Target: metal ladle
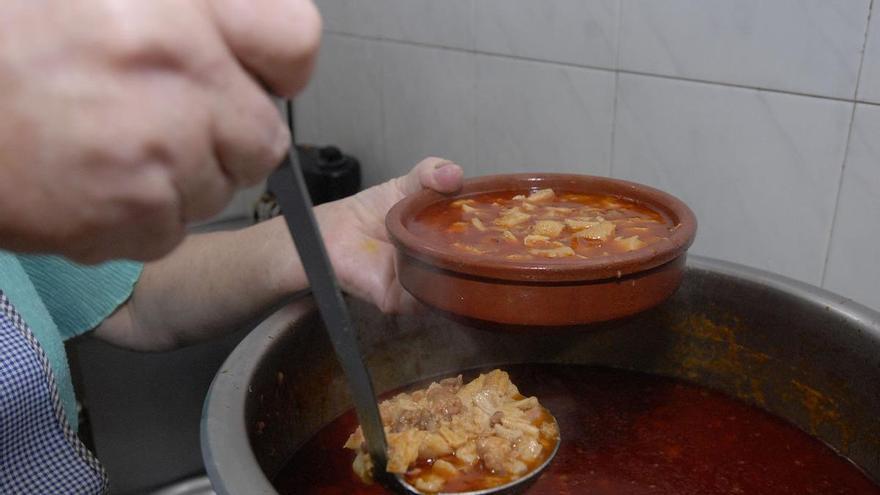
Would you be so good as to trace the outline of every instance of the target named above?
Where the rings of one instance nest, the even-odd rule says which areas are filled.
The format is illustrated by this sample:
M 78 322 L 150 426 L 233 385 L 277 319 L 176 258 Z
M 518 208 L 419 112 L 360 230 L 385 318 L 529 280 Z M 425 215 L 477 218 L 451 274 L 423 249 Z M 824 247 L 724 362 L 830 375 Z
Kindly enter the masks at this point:
M 422 494 L 399 475 L 391 476 L 387 471 L 387 443 L 371 379 L 362 357 L 348 310 L 321 237 L 295 147 L 292 145 L 287 158 L 273 178 L 272 186 L 275 192 L 285 220 L 295 244 L 311 286 L 311 290 L 350 388 L 355 408 L 374 467 L 374 478 L 392 491 L 399 493 Z M 544 463 L 525 476 L 506 484 L 488 489 L 456 493 L 470 495 L 483 495 L 515 492 L 526 483 L 532 480 L 545 468 L 556 454 L 560 443 L 557 439 L 556 447 Z

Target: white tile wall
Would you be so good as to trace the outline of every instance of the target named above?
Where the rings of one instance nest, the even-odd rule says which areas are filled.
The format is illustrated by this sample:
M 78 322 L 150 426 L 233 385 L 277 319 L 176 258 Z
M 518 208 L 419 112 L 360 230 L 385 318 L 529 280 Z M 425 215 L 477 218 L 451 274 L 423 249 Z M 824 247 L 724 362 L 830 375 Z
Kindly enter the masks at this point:
M 314 0 L 321 14 L 325 30 L 333 32 L 372 37 L 380 37 L 384 27 L 382 18 L 385 14 L 380 3 L 370 0 Z
M 620 68 L 627 70 L 851 99 L 854 95 L 870 0 L 673 0 L 660 2 L 651 0 L 622 0 Z
M 845 147 L 851 103 L 651 77 L 620 74 L 613 171 L 615 176 L 650 184 L 680 196 L 696 213 L 700 227 L 693 251 L 778 272 L 811 283 L 820 284 Z
M 521 172 L 539 170 L 609 175 L 610 152 L 614 94 L 614 73 L 491 56 L 477 56 L 477 87 L 476 164 L 474 174 Z
M 465 49 L 474 49 L 474 18 L 473 14 L 474 0 L 368 0 L 382 8 L 382 38 L 387 39 Z
M 324 21 L 325 29 L 332 32 L 383 39 L 465 49 L 473 49 L 474 43 L 473 0 L 315 0 Z
M 580 0 L 561 0 L 536 2 L 532 0 L 477 0 L 475 5 L 476 47 L 479 51 L 588 66 L 607 68 L 615 68 L 617 48 L 617 35 L 619 0 L 584 1 Z
M 320 129 L 320 107 L 318 93 L 318 89 L 320 85 L 318 79 L 322 63 L 319 56 L 317 67 L 307 87 L 294 99 L 294 125 L 295 139 L 297 143 L 321 144 Z M 324 39 L 326 42 L 328 35 L 324 34 Z
M 382 108 L 382 48 L 379 41 L 350 38 L 327 34 L 322 45 L 316 80 L 320 113 L 319 120 L 321 144 L 333 144 L 339 146 L 345 153 L 357 157 L 361 163 L 364 184 L 373 184 L 384 180 L 384 144 Z
M 382 170 L 385 176 L 391 177 L 405 173 L 425 156 L 439 156 L 453 160 L 468 168 L 475 162 L 475 58 L 468 54 L 451 50 L 414 45 L 383 43 L 383 110 L 385 126 L 385 144 L 386 168 Z
M 470 174 L 546 169 L 611 174 L 655 185 L 679 195 L 693 206 L 701 222 L 695 252 L 756 266 L 830 288 L 880 309 L 876 283 L 880 276 L 868 245 L 880 243 L 880 228 L 858 223 L 880 211 L 880 160 L 873 144 L 880 141 L 880 105 L 860 104 L 851 137 L 849 133 L 855 100 L 880 104 L 880 14 L 873 0 L 665 0 L 600 0 L 589 2 L 570 0 L 317 0 L 330 33 L 314 85 L 300 99 L 297 116 L 299 139 L 338 144 L 367 163 L 367 185 L 401 174 L 426 155 L 446 156 L 463 164 Z
M 825 287 L 840 294 L 851 297 L 876 308 L 880 308 L 880 256 L 876 245 L 880 237 L 880 222 L 877 217 L 880 212 L 880 106 L 858 104 L 856 109 L 853 127 L 830 250 L 825 282 Z
M 866 101 L 876 103 L 880 103 L 880 4 L 878 4 L 872 14 L 870 20 L 859 87 L 858 96 L 861 101 Z

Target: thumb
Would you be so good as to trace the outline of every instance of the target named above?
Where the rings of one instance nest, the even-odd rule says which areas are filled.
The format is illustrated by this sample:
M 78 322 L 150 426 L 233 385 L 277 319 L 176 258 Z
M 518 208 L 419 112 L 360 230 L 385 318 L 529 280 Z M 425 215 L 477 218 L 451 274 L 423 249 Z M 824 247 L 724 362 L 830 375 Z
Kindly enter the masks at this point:
M 400 191 L 405 195 L 413 194 L 424 188 L 428 188 L 441 193 L 453 193 L 462 187 L 463 171 L 460 166 L 448 160 L 435 157 L 429 157 L 418 163 L 398 184 Z

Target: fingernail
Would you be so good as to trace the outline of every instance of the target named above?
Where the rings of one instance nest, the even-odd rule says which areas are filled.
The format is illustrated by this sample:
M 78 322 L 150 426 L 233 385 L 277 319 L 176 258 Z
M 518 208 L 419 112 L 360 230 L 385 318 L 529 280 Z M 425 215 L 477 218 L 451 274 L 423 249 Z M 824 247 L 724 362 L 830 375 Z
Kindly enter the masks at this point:
M 454 164 L 454 162 L 448 161 L 444 161 L 435 165 L 435 170 L 438 170 Z

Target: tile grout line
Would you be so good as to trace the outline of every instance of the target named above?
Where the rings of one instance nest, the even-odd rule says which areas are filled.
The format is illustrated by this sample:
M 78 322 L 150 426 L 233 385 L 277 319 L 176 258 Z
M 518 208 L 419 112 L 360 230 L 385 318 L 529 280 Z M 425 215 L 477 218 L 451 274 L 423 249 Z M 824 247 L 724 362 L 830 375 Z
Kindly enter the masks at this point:
M 340 36 L 363 40 L 383 41 L 394 44 L 436 49 L 478 55 L 552 65 L 595 71 L 609 72 L 676 81 L 769 93 L 849 103 L 856 103 L 874 106 L 880 106 L 880 102 L 865 101 L 854 98 L 837 97 L 817 94 L 734 83 L 676 76 L 667 75 L 628 69 L 618 69 L 589 65 L 582 65 L 566 62 L 503 54 L 444 46 L 420 42 L 405 41 L 352 34 L 338 31 L 324 30 L 328 33 Z
M 386 50 L 384 44 L 380 41 L 373 41 L 377 49 L 378 59 L 379 79 L 377 82 L 379 87 L 380 99 L 379 97 L 380 107 L 379 115 L 380 121 L 381 163 L 377 165 L 383 169 L 387 169 L 389 158 L 389 154 L 387 148 L 386 127 L 385 104 L 385 76 Z
M 880 106 L 880 102 L 876 103 L 870 102 L 859 102 L 855 99 L 830 96 L 801 92 L 740 84 L 716 81 L 682 77 L 651 73 L 633 70 L 625 70 L 617 70 L 623 74 L 633 75 L 650 78 L 691 83 L 696 84 L 743 90 L 755 91 L 765 93 L 793 96 L 821 100 L 848 103 L 863 103 L 871 105 Z
M 616 134 L 616 126 L 618 110 L 619 86 L 619 81 L 620 75 L 619 68 L 622 20 L 623 14 L 623 2 L 617 2 L 618 9 L 617 14 L 617 23 L 615 37 L 614 84 L 614 96 L 612 106 L 612 116 L 610 138 L 608 177 L 614 177 L 615 154 Z
M 871 0 L 869 4 L 867 21 L 863 41 L 859 66 L 857 73 L 856 84 L 849 125 L 837 187 L 831 225 L 828 235 L 828 239 L 825 248 L 825 253 L 820 282 L 820 287 L 825 287 L 826 280 L 830 258 L 833 237 L 837 223 L 843 183 L 845 175 L 846 165 L 851 147 L 856 110 L 859 103 L 857 100 L 858 93 L 870 29 L 870 22 L 873 11 L 874 0 Z
M 320 50 L 318 53 L 318 58 L 315 62 L 315 66 L 312 73 L 309 84 L 314 85 L 314 102 L 316 109 L 313 116 L 308 117 L 313 119 L 314 123 L 313 129 L 318 142 L 324 142 L 325 138 L 323 132 L 323 128 L 321 116 L 321 89 L 322 85 L 319 80 L 318 66 L 321 62 L 320 57 Z M 296 123 L 296 105 L 295 101 L 293 105 L 294 119 L 294 123 Z
M 480 109 L 478 104 L 480 85 L 478 77 L 480 76 L 478 58 L 476 50 L 477 44 L 477 34 L 476 30 L 477 22 L 477 13 L 476 0 L 470 2 L 471 25 L 473 29 L 470 49 L 467 53 L 471 54 L 473 65 L 473 85 L 472 89 L 473 105 L 474 111 L 472 125 L 473 140 L 472 159 L 474 162 L 469 166 L 483 168 L 478 156 L 480 145 L 478 139 L 478 128 L 480 121 L 479 113 Z

